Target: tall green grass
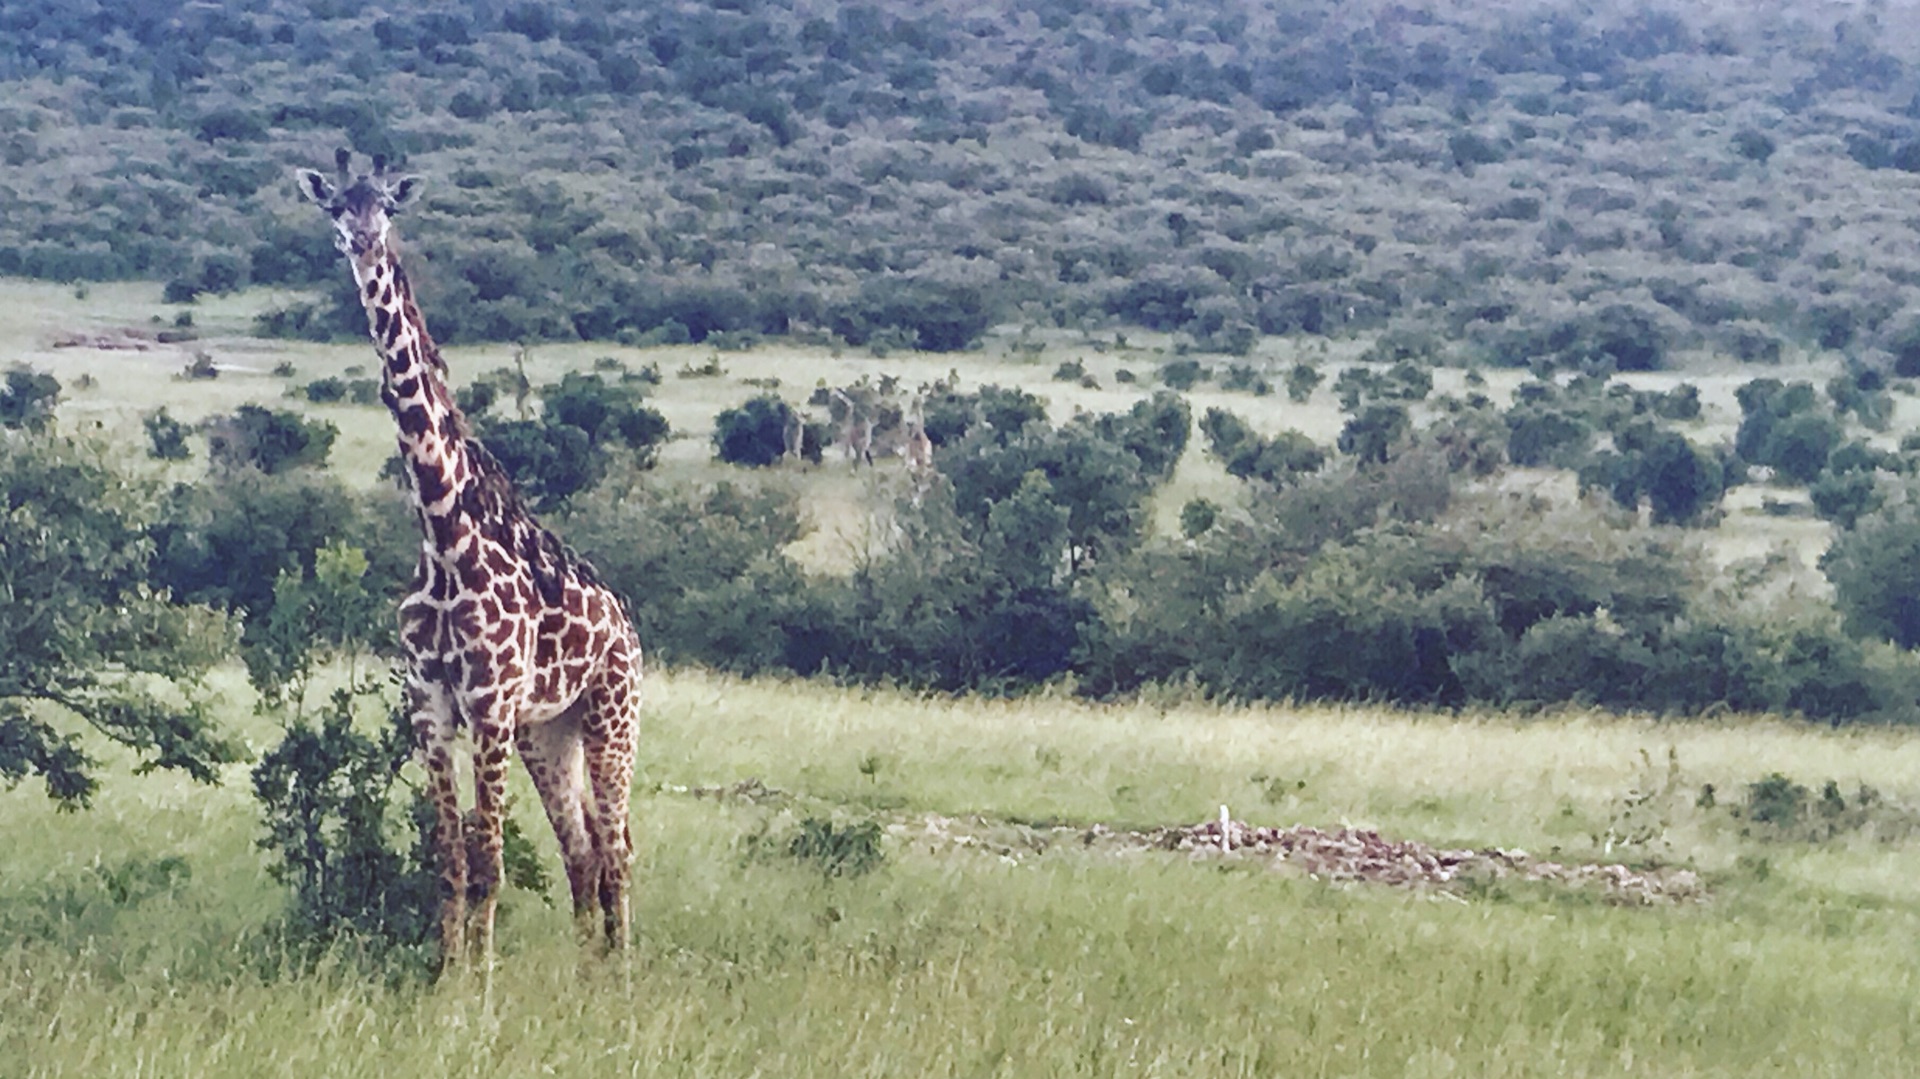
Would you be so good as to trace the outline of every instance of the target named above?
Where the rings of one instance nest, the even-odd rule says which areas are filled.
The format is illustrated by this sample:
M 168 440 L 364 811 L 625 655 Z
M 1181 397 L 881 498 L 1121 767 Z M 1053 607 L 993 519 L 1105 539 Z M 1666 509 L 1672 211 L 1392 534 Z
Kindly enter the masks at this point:
M 1822 844 L 1750 833 L 1724 808 L 1695 805 L 1706 782 L 1730 799 L 1767 772 L 1878 788 L 1888 803 L 1920 804 L 1920 748 L 1885 732 L 1834 733 L 1765 721 L 1675 725 L 1577 714 L 1529 722 L 1353 709 L 1223 709 L 1175 700 L 1099 708 L 1067 700 L 959 701 L 681 672 L 652 677 L 636 809 L 636 945 L 624 960 L 582 960 L 563 908 L 509 892 L 490 997 L 471 978 L 431 985 L 334 957 L 304 974 L 276 962 L 267 928 L 278 900 L 252 847 L 256 823 L 238 773 L 216 789 L 116 774 L 91 814 L 59 815 L 24 787 L 0 803 L 0 1072 L 9 1075 L 1392 1075 L 1899 1075 L 1920 1072 L 1920 844 L 1868 830 Z M 1200 821 L 1224 804 L 1255 823 L 1369 824 L 1408 838 L 1600 857 L 1607 823 L 1643 790 L 1659 790 L 1658 839 L 1624 854 L 1699 865 L 1713 894 L 1701 905 L 1622 909 L 1588 894 L 1494 883 L 1459 896 L 1317 881 L 1247 863 L 1057 843 L 1046 850 L 967 848 L 916 839 L 925 815 L 984 814 L 1003 821 L 1144 824 Z M 895 824 L 881 869 L 859 877 L 828 877 L 779 842 L 806 815 Z M 146 892 L 124 888 L 129 864 L 182 857 L 191 876 Z M 766 802 L 696 796 L 684 789 L 753 777 L 789 794 Z M 523 783 L 515 811 L 554 858 Z

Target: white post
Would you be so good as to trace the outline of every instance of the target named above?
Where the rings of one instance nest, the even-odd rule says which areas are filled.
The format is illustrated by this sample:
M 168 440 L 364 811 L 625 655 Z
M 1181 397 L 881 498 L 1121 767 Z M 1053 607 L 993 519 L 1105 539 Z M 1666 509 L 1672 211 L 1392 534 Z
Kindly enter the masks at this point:
M 1220 807 L 1221 839 L 1221 845 L 1223 852 L 1231 852 L 1231 820 L 1228 808 L 1224 803 Z

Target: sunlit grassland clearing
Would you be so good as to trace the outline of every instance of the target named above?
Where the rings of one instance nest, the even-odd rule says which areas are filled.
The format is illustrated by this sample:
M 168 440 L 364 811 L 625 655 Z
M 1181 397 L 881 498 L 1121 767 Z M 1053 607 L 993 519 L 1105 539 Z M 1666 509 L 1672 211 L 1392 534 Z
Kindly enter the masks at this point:
M 341 429 L 330 466 L 350 483 L 370 483 L 393 450 L 391 421 L 380 407 L 312 403 L 288 391 L 322 376 L 349 377 L 356 368 L 377 377 L 372 347 L 361 343 L 318 344 L 250 337 L 253 315 L 300 295 L 268 289 L 201 300 L 187 309 L 162 303 L 155 284 L 92 284 L 83 290 L 37 282 L 0 281 L 0 357 L 51 372 L 67 385 L 64 415 L 137 438 L 139 416 L 162 405 L 181 420 L 196 421 L 253 401 L 326 419 Z M 773 392 L 798 405 L 819 385 L 845 385 L 864 377 L 897 376 L 907 391 L 958 372 L 963 387 L 992 383 L 1023 388 L 1044 397 L 1056 422 L 1082 411 L 1124 410 L 1155 386 L 1159 365 L 1177 357 L 1169 335 L 1130 331 L 1122 344 L 1110 334 L 1019 333 L 1008 327 L 979 352 L 952 355 L 899 352 L 884 356 L 775 342 L 742 352 L 718 352 L 705 345 L 639 349 L 602 342 L 534 346 L 527 359 L 527 374 L 536 387 L 609 356 L 634 371 L 657 363 L 664 378 L 649 400 L 670 420 L 676 436 L 659 454 L 662 480 L 711 480 L 740 474 L 711 459 L 714 415 L 759 393 Z M 1203 382 L 1186 395 L 1196 415 L 1214 406 L 1234 411 L 1265 434 L 1293 427 L 1331 448 L 1345 420 L 1329 387 L 1338 372 L 1364 352 L 1366 340 L 1337 341 L 1264 339 L 1249 358 L 1204 357 L 1216 373 L 1230 363 L 1248 363 L 1275 384 L 1293 362 L 1319 365 L 1327 380 L 1308 403 L 1295 404 L 1279 392 L 1259 397 Z M 897 493 L 898 469 L 883 461 L 880 482 L 853 474 L 832 451 L 822 467 L 779 479 L 797 485 L 815 531 L 793 551 L 806 567 L 844 571 L 870 536 L 868 508 Z M 1720 564 L 1785 551 L 1810 568 L 1832 535 L 1824 520 L 1764 513 L 1764 501 L 1805 501 L 1800 490 L 1750 486 L 1728 493 L 1723 524 L 1701 535 Z M 1681 370 L 1625 376 L 1638 389 L 1667 390 L 1686 380 L 1700 386 L 1704 412 L 1699 420 L 1677 426 L 1698 442 L 1730 441 L 1740 415 L 1733 391 L 1754 376 L 1825 382 L 1832 369 L 1802 360 L 1763 369 L 1690 354 Z M 1181 506 L 1197 496 L 1231 507 L 1244 491 L 1197 443 L 1150 501 L 1154 531 L 1176 535 Z M 200 340 L 135 352 L 51 347 L 62 332 L 168 328 L 181 310 L 191 311 Z M 1518 370 L 1486 369 L 1483 384 L 1470 386 L 1464 369 L 1436 369 L 1435 394 L 1483 392 L 1504 405 L 1527 374 Z M 446 349 L 455 386 L 514 362 L 513 345 L 489 344 Z M 1508 490 L 1560 499 L 1573 497 L 1570 475 L 1523 470 L 1499 482 Z M 1920 427 L 1920 402 L 1901 394 L 1889 434 L 1874 439 L 1891 445 L 1901 432 Z M 208 352 L 224 371 L 217 380 L 186 380 L 179 373 L 196 349 Z M 1078 359 L 1098 388 L 1052 378 L 1057 364 Z M 680 377 L 716 358 L 724 373 L 716 377 Z M 197 474 L 198 464 L 173 465 L 182 480 Z M 291 379 L 271 374 L 283 362 L 294 366 Z M 75 385 L 82 374 L 98 381 L 91 389 Z M 1114 377 L 1123 369 L 1137 377 L 1131 385 Z M 1414 409 L 1416 423 L 1432 410 L 1429 404 Z
M 501 1074 L 1066 1074 L 1901 1075 L 1917 1070 L 1920 844 L 1874 826 L 1822 843 L 1745 835 L 1731 813 L 1695 804 L 1708 782 L 1728 801 L 1767 772 L 1878 789 L 1887 805 L 1920 805 L 1920 746 L 1884 731 L 1835 733 L 1761 720 L 1678 724 L 1574 714 L 1531 722 L 1347 708 L 1224 709 L 1174 700 L 1099 707 L 1047 696 L 1012 702 L 962 701 L 675 672 L 653 678 L 635 808 L 637 941 L 630 959 L 581 969 L 564 911 L 510 891 L 490 1005 L 469 984 L 383 979 L 338 959 L 307 975 L 274 974 L 263 934 L 278 899 L 251 844 L 258 826 L 238 767 L 218 789 L 116 775 L 90 814 L 58 815 L 30 788 L 0 796 L 0 1059 L 17 1075 Z M 1495 884 L 1454 896 L 1312 880 L 1251 862 L 1053 846 L 1044 853 L 930 847 L 909 837 L 927 814 L 1083 825 L 1197 822 L 1229 804 L 1237 818 L 1265 824 L 1350 822 L 1436 843 L 1517 846 L 1570 859 L 1602 857 L 1606 833 L 1651 783 L 1657 836 L 1611 856 L 1691 862 L 1707 876 L 1708 902 L 1648 908 L 1611 907 L 1589 893 Z M 866 876 L 830 878 L 784 851 L 801 816 L 907 825 L 884 841 L 885 865 Z M 186 859 L 190 877 L 116 904 L 103 880 L 115 866 L 170 856 Z M 754 778 L 790 795 L 770 802 L 694 797 L 684 789 Z M 557 865 L 530 791 L 516 774 L 515 815 Z M 233 721 L 264 745 L 271 725 L 249 716 L 237 676 L 228 695 Z

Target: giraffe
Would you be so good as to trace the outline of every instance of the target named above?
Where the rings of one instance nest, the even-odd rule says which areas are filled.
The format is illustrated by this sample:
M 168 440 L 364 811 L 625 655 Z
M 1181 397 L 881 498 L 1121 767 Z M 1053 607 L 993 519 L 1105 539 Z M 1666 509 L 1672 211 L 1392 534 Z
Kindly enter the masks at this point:
M 863 461 L 871 467 L 873 461 L 874 437 L 874 423 L 864 399 L 858 402 L 841 389 L 836 388 L 831 390 L 832 397 L 843 405 L 844 412 L 841 418 L 841 430 L 838 443 L 855 470 Z
M 788 408 L 785 422 L 783 426 L 783 459 L 793 466 L 802 466 L 805 447 L 805 419 L 798 409 Z
M 502 872 L 505 771 L 511 746 L 526 765 L 563 851 L 578 930 L 590 940 L 598 913 L 608 948 L 624 948 L 628 940 L 629 800 L 637 729 L 642 650 L 621 603 L 589 566 L 531 515 L 505 471 L 470 431 L 447 386 L 445 362 L 428 332 L 400 262 L 390 218 L 419 193 L 418 178 L 389 175 L 379 155 L 370 173 L 352 174 L 350 154 L 340 149 L 333 180 L 312 169 L 299 172 L 299 186 L 333 221 L 336 245 L 349 261 L 382 365 L 382 397 L 399 427 L 398 441 L 422 538 L 416 575 L 399 613 L 412 731 L 434 809 L 442 973 L 463 960 L 470 943 L 489 972 L 493 962 L 493 922 Z M 456 785 L 455 737 L 463 726 L 471 736 L 475 797 L 473 813 L 463 818 Z
M 915 477 L 917 483 L 922 483 L 931 475 L 933 468 L 932 454 L 933 447 L 925 428 L 924 405 L 926 392 L 923 388 L 921 395 L 916 398 L 903 424 L 903 447 L 901 455 L 909 472 Z

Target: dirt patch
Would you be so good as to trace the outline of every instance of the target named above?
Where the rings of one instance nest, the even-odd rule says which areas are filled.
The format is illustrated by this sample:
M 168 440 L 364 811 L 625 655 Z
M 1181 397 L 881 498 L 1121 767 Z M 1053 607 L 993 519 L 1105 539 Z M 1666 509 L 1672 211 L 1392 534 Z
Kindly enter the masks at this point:
M 157 346 L 157 335 L 145 330 L 105 330 L 101 332 L 84 332 L 80 330 L 70 330 L 56 335 L 52 341 L 53 348 L 85 348 L 103 351 L 147 351 Z
M 1535 857 L 1522 850 L 1443 848 L 1412 840 L 1395 840 L 1369 829 L 1255 826 L 1225 817 L 1199 824 L 1142 830 L 1117 830 L 1103 824 L 1035 826 L 981 816 L 958 818 L 925 814 L 882 819 L 887 833 L 895 839 L 940 850 L 975 849 L 1017 862 L 1061 848 L 1084 848 L 1122 854 L 1179 853 L 1191 858 L 1258 864 L 1327 881 L 1368 883 L 1462 895 L 1504 879 L 1596 890 L 1609 902 L 1645 906 L 1703 901 L 1709 896 L 1697 873 L 1679 868 L 1635 868 L 1619 863 L 1564 863 Z M 756 778 L 725 786 L 666 788 L 673 793 L 764 805 L 793 801 L 796 796 L 767 786 Z
M 1440 848 L 1416 841 L 1390 839 L 1373 830 L 1346 828 L 1327 830 L 1305 825 L 1282 827 L 1254 826 L 1234 819 L 1146 830 L 1115 830 L 1103 825 L 1035 829 L 978 817 L 959 819 L 930 815 L 889 826 L 889 833 L 910 841 L 987 850 L 1013 860 L 1063 844 L 1117 852 L 1176 852 L 1198 859 L 1268 863 L 1274 869 L 1301 873 L 1315 879 L 1437 889 L 1461 895 L 1498 880 L 1523 880 L 1598 890 L 1607 900 L 1635 906 L 1700 901 L 1708 896 L 1697 874 L 1681 868 L 1638 869 L 1618 863 L 1564 863 L 1534 857 L 1521 850 Z

